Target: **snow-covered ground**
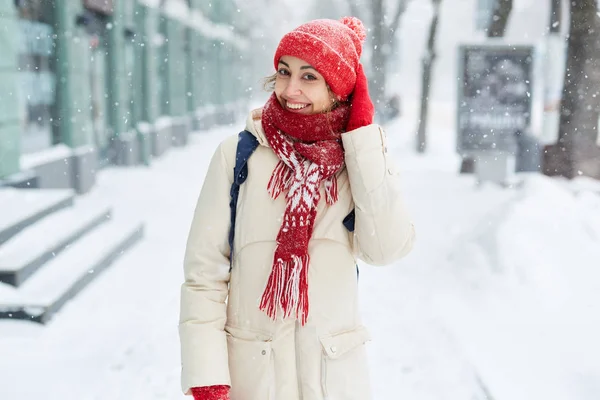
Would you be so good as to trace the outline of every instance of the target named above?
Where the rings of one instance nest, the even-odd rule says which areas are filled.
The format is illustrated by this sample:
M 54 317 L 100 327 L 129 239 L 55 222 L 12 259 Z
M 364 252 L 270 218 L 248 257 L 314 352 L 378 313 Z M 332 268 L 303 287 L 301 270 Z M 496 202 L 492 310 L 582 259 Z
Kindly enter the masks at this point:
M 600 391 L 600 183 L 581 179 L 571 183 L 534 174 L 522 176 L 523 185 L 509 190 L 490 185 L 476 186 L 471 176 L 457 175 L 459 161 L 454 153 L 456 48 L 461 42 L 480 39 L 472 27 L 475 0 L 444 1 L 438 43 L 438 58 L 433 83 L 428 152 L 423 157 L 413 152 L 420 70 L 430 11 L 429 2 L 412 1 L 401 26 L 402 48 L 400 67 L 390 73 L 389 90 L 403 96 L 403 118 L 387 126 L 390 145 L 404 173 L 405 197 L 414 217 L 418 236 L 414 251 L 396 265 L 380 268 L 361 265 L 360 285 L 364 318 L 374 340 L 369 346 L 375 400 L 598 400 Z M 116 215 L 143 219 L 146 223 L 145 239 L 104 272 L 46 325 L 0 320 L 0 400 L 135 400 L 184 399 L 179 390 L 179 350 L 177 326 L 183 251 L 193 209 L 211 154 L 219 141 L 244 127 L 239 124 L 193 135 L 189 147 L 173 149 L 149 167 L 103 169 L 97 185 L 83 200 L 114 203 Z M 540 44 L 549 2 L 517 0 L 507 35 L 510 41 Z M 267 96 L 257 93 L 254 103 Z
M 360 280 L 364 318 L 374 340 L 369 346 L 375 399 L 448 400 L 592 400 L 600 397 L 600 294 L 600 187 L 593 181 L 566 182 L 537 175 L 524 175 L 522 188 L 504 189 L 490 185 L 476 186 L 471 176 L 458 176 L 458 159 L 453 153 L 453 134 L 444 112 L 444 104 L 433 104 L 438 117 L 431 120 L 432 145 L 426 156 L 415 155 L 410 133 L 414 130 L 409 106 L 406 117 L 387 126 L 391 148 L 403 170 L 406 199 L 414 217 L 418 238 L 414 251 L 398 264 L 380 268 L 362 265 Z M 150 167 L 104 169 L 88 201 L 110 200 L 118 214 L 146 220 L 146 237 L 55 316 L 47 326 L 11 321 L 0 321 L 0 399 L 121 400 L 183 399 L 179 391 L 179 353 L 177 329 L 179 288 L 182 278 L 182 257 L 191 215 L 210 156 L 219 141 L 243 127 L 241 123 L 193 135 L 190 147 L 173 149 Z

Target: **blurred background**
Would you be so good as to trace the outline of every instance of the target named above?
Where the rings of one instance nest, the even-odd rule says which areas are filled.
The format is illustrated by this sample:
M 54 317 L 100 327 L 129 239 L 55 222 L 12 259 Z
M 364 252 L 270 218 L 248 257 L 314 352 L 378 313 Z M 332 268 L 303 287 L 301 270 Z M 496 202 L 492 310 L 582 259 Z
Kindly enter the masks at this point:
M 273 73 L 273 54 L 281 36 L 301 23 L 316 18 L 360 17 L 369 31 L 362 56 L 378 121 L 387 130 L 389 147 L 403 173 L 405 196 L 418 231 L 414 252 L 394 265 L 379 269 L 360 264 L 361 307 L 374 341 L 369 347 L 374 399 L 499 400 L 584 400 L 600 398 L 600 41 L 600 12 L 596 0 L 201 0 L 3 0 L 0 4 L 0 399 L 179 399 L 178 301 L 184 246 L 195 203 L 212 153 L 222 140 L 244 129 L 246 115 L 268 99 L 262 80 Z

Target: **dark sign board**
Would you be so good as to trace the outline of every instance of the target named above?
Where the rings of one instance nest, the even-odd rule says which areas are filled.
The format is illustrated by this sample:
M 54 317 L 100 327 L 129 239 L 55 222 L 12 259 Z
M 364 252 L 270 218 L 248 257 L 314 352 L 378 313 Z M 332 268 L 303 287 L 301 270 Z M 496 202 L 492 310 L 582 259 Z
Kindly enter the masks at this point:
M 459 80 L 457 106 L 457 149 L 459 153 L 469 153 L 492 150 L 505 151 L 514 151 L 516 143 L 516 134 L 526 132 L 531 125 L 533 57 L 534 48 L 530 46 L 516 46 L 489 44 L 461 46 L 459 50 Z
M 106 15 L 112 15 L 114 10 L 113 9 L 113 0 L 83 0 L 84 7 L 92 11 L 98 12 L 98 13 Z

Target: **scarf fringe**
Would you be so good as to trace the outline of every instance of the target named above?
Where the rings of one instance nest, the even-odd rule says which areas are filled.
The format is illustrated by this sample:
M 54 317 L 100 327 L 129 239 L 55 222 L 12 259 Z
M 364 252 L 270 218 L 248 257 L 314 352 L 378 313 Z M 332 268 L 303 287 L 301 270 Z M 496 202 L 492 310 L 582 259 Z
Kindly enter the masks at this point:
M 285 281 L 285 264 L 280 260 L 279 260 L 274 264 L 261 300 L 259 308 L 267 314 L 271 319 L 275 320 L 277 315 L 277 307 L 283 294 Z
M 285 190 L 288 189 L 292 179 L 292 171 L 283 161 L 279 161 L 271 177 L 267 187 L 268 192 L 274 200 Z
M 307 321 L 309 308 L 308 293 L 308 274 L 309 256 L 307 254 L 300 256 L 292 255 L 290 260 L 286 261 L 278 258 L 272 270 L 260 303 L 260 309 L 265 312 L 272 319 L 276 321 L 279 307 L 283 312 L 283 319 L 290 317 L 295 312 L 296 319 L 300 321 L 303 326 Z
M 338 186 L 337 177 L 334 175 L 325 180 L 324 185 L 326 197 L 326 201 L 328 205 L 334 205 L 338 200 L 339 195 L 338 194 Z

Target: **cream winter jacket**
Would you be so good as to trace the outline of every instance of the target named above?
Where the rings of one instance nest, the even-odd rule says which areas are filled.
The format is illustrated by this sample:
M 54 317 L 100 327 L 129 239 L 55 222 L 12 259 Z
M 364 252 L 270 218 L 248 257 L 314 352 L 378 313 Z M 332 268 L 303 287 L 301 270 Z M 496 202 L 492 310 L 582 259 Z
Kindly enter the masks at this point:
M 370 394 L 365 345 L 370 336 L 360 320 L 358 309 L 356 258 L 374 265 L 384 265 L 399 259 L 411 250 L 414 238 L 414 228 L 402 202 L 398 172 L 388 156 L 384 131 L 377 125 L 371 125 L 343 134 L 346 168 L 338 174 L 339 201 L 331 207 L 320 201 L 312 238 L 309 244 L 310 264 L 308 272 L 310 313 L 307 324 L 302 326 L 294 320 L 272 321 L 258 306 L 272 267 L 275 243 L 286 204 L 285 196 L 272 200 L 267 191 L 267 184 L 279 160 L 269 146 L 262 129 L 259 109 L 248 116 L 246 129 L 256 136 L 260 144 L 248 162 L 249 173 L 246 182 L 240 187 L 234 247 L 236 253 L 231 255 L 228 240 L 230 221 L 230 191 L 236 154 L 237 136 L 232 136 L 220 144 L 211 161 L 195 211 L 187 244 L 184 263 L 185 282 L 182 286 L 180 325 L 183 393 L 190 394 L 190 387 L 231 384 L 231 400 L 369 400 Z M 356 214 L 354 233 L 348 232 L 341 222 L 354 207 Z M 233 266 L 229 273 L 229 258 L 233 256 Z

